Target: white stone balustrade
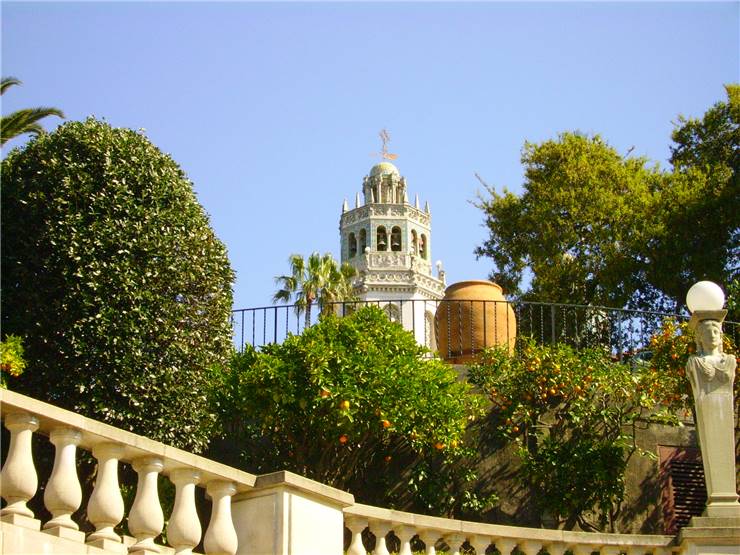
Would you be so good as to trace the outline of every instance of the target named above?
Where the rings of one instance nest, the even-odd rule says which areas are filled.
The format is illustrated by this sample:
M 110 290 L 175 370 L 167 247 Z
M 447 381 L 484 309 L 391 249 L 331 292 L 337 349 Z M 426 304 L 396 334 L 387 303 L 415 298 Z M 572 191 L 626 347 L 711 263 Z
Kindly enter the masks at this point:
M 257 476 L 253 475 L 99 422 L 8 390 L 0 390 L 3 423 L 12 435 L 0 478 L 0 493 L 7 504 L 0 513 L 3 526 L 0 554 L 53 553 L 55 545 L 62 553 L 82 553 L 100 555 L 104 553 L 147 555 L 151 553 L 188 554 L 201 542 L 201 525 L 195 506 L 195 487 L 204 483 L 213 504 L 212 516 L 204 542 L 206 555 L 234 555 L 237 551 L 237 535 L 231 514 L 231 496 L 253 490 Z M 86 539 L 72 516 L 83 503 L 81 485 L 77 475 L 76 450 L 91 451 L 97 462 L 97 473 L 93 491 L 87 503 L 87 517 L 95 529 Z M 114 530 L 124 519 L 124 504 L 118 480 L 119 463 L 131 464 L 138 474 L 137 493 L 128 516 L 128 528 L 137 538 L 123 538 Z M 175 503 L 167 530 L 170 547 L 155 545 L 155 539 L 163 531 L 164 517 L 158 494 L 157 482 L 160 474 L 168 477 L 176 487 Z M 55 448 L 54 466 L 50 476 L 37 477 L 32 452 L 32 439 L 34 432 L 48 437 Z M 43 497 L 45 506 L 52 516 L 40 533 L 41 524 L 26 504 L 37 492 L 39 479 L 47 481 Z
M 412 546 L 423 544 L 426 555 L 436 554 L 439 548 L 452 555 L 483 554 L 495 547 L 501 555 L 563 555 L 567 550 L 576 555 L 734 555 L 740 545 L 740 524 L 731 519 L 697 518 L 677 536 L 591 533 L 485 524 L 420 515 L 354 503 L 352 495 L 288 472 L 276 472 L 258 477 L 136 435 L 7 390 L 0 390 L 3 421 L 12 436 L 0 478 L 0 492 L 7 503 L 0 513 L 0 555 L 26 555 L 30 553 L 78 553 L 88 555 L 150 555 L 188 555 L 202 542 L 206 555 L 344 555 L 344 527 L 352 533 L 347 555 L 367 555 L 362 533 L 375 536 L 374 555 L 389 555 L 388 539 L 393 533 L 400 555 L 412 555 Z M 38 493 L 38 479 L 33 460 L 32 439 L 34 432 L 48 437 L 55 448 L 54 467 L 44 489 L 44 503 L 53 517 L 42 527 L 26 503 Z M 86 539 L 72 517 L 83 501 L 76 466 L 76 450 L 91 451 L 97 462 L 97 475 L 87 507 L 87 517 L 95 529 Z M 118 477 L 119 463 L 131 464 L 138 474 L 137 492 L 127 523 L 135 538 L 119 536 L 115 529 L 126 517 Z M 171 548 L 154 543 L 165 525 L 157 488 L 160 475 L 169 478 L 176 488 L 174 507 L 168 521 L 167 536 Z M 195 502 L 197 487 L 204 487 L 213 507 L 204 537 Z
M 568 549 L 576 555 L 590 555 L 595 552 L 604 555 L 617 555 L 624 552 L 630 555 L 671 555 L 671 551 L 679 551 L 673 536 L 594 533 L 529 528 L 487 524 L 426 516 L 359 504 L 355 504 L 344 509 L 346 525 L 353 533 L 353 544 L 348 553 L 354 555 L 366 555 L 367 551 L 364 545 L 356 543 L 362 541 L 363 524 L 367 523 L 371 533 L 375 535 L 377 544 L 377 535 L 390 527 L 401 542 L 399 555 L 411 555 L 411 540 L 416 535 L 424 544 L 426 554 L 435 554 L 441 540 L 450 554 L 459 554 L 466 540 L 476 555 L 483 555 L 490 546 L 495 546 L 501 555 L 509 555 L 516 549 L 525 555 L 536 555 L 544 550 L 550 555 L 562 555 Z

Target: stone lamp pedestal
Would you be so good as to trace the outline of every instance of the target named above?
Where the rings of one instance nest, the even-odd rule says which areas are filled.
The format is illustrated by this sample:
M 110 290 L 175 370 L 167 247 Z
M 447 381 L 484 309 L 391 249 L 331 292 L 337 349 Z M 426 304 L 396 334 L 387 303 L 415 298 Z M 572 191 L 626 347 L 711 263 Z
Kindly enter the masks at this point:
M 689 326 L 694 330 L 696 338 L 696 354 L 690 356 L 685 372 L 691 383 L 696 412 L 696 426 L 702 456 L 707 492 L 707 505 L 702 516 L 692 518 L 688 526 L 682 529 L 679 538 L 682 554 L 693 555 L 737 555 L 740 551 L 740 505 L 737 492 L 735 454 L 733 385 L 735 376 L 736 360 L 734 356 L 722 352 L 722 323 L 728 311 L 722 309 L 725 297 L 719 287 L 710 282 L 700 282 L 691 288 L 687 297 L 687 303 L 692 314 Z

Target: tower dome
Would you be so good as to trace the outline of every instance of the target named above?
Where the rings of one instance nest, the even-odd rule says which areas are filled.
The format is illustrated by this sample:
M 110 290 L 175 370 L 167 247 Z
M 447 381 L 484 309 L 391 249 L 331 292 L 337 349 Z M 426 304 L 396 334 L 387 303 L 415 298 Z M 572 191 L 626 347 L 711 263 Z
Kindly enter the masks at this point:
M 390 162 L 381 162 L 372 167 L 370 171 L 370 176 L 375 176 L 391 174 L 398 176 L 400 176 L 399 170 Z

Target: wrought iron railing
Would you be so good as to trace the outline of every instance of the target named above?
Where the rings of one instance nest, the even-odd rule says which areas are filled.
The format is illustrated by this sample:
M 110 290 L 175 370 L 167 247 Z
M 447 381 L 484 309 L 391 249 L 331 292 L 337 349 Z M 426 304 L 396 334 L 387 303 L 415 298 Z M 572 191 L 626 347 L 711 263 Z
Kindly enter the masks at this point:
M 578 348 L 602 346 L 618 357 L 629 356 L 646 350 L 651 336 L 658 332 L 665 319 L 688 320 L 687 315 L 582 305 L 517 301 L 492 301 L 385 300 L 381 301 L 352 301 L 333 303 L 324 307 L 324 313 L 347 315 L 362 306 L 377 306 L 417 337 L 418 341 L 436 352 L 441 347 L 441 358 L 454 358 L 462 353 L 473 354 L 493 345 L 507 343 L 515 332 L 516 338 L 528 337 L 541 344 L 552 343 L 566 343 Z M 315 324 L 320 317 L 318 308 L 314 306 L 307 320 L 305 312 L 296 312 L 296 305 L 278 305 L 234 310 L 232 316 L 235 344 L 240 351 L 247 343 L 257 348 L 270 343 L 280 343 L 290 334 L 300 334 L 308 326 Z M 724 331 L 737 345 L 740 338 L 740 322 L 724 322 Z M 434 318 L 439 311 L 436 326 Z

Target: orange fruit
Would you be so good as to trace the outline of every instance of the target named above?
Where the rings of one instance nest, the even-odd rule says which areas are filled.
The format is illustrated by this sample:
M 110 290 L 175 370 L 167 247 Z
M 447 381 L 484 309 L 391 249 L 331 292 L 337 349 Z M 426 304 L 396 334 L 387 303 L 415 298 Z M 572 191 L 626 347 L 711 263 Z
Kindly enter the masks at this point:
M 343 434 L 339 436 L 339 440 L 340 444 L 346 444 L 348 440 L 348 439 L 347 435 Z
M 381 421 L 383 428 L 389 428 L 391 425 L 391 423 L 387 420 L 383 420 Z
M 347 400 L 342 400 L 340 404 L 340 408 L 343 410 L 348 410 L 350 407 L 350 402 Z

